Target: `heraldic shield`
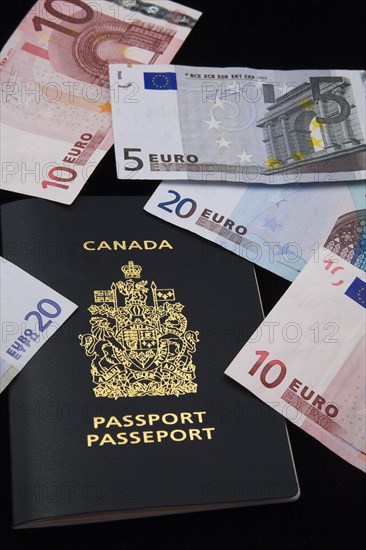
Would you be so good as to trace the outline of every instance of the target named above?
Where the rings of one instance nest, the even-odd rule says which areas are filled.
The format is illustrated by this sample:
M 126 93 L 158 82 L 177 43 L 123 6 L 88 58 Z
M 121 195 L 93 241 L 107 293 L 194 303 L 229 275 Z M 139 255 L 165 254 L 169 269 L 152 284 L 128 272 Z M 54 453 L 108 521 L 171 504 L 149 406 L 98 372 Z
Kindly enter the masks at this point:
M 96 397 L 104 397 L 117 399 L 121 397 L 180 395 L 197 392 L 195 369 L 192 359 L 199 337 L 199 332 L 187 330 L 188 322 L 182 312 L 184 307 L 180 302 L 176 302 L 174 289 L 159 289 L 154 281 L 148 288 L 148 281 L 141 279 L 142 268 L 131 261 L 121 268 L 126 280 L 112 283 L 110 290 L 98 290 L 94 292 L 94 304 L 87 309 L 91 313 L 90 326 L 90 333 L 79 335 L 80 343 L 84 348 L 87 356 L 91 358 L 91 371 Z

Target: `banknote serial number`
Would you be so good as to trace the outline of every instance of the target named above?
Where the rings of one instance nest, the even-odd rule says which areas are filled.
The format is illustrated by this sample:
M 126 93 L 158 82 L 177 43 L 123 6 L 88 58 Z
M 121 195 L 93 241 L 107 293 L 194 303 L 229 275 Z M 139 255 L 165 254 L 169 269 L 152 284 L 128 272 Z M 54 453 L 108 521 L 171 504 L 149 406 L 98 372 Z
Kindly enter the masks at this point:
M 39 341 L 40 333 L 44 333 L 51 324 L 53 319 L 59 316 L 62 310 L 61 305 L 50 299 L 42 299 L 37 304 L 36 309 L 29 312 L 24 316 L 24 320 L 28 321 L 35 316 L 38 327 L 37 331 L 27 327 L 6 351 L 10 356 L 17 360 L 22 359 L 22 354 L 26 353 L 33 343 Z

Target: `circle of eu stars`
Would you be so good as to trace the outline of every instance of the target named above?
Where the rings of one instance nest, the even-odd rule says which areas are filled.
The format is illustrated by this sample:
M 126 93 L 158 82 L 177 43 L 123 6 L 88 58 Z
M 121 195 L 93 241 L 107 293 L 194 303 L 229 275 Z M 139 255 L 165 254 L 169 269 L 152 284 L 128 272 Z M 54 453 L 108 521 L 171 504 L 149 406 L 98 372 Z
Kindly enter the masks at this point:
M 155 88 L 160 89 L 164 89 L 168 87 L 170 83 L 170 82 L 169 78 L 165 75 L 161 73 L 157 73 L 159 74 L 154 75 L 152 79 L 152 83 Z

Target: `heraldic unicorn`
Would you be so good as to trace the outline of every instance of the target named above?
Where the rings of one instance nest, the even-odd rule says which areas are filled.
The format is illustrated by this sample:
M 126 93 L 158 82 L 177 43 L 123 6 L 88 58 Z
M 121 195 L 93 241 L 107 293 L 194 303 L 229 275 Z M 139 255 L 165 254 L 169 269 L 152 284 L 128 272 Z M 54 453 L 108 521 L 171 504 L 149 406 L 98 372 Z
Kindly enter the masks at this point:
M 96 397 L 118 398 L 123 397 L 181 395 L 198 391 L 195 381 L 195 366 L 192 361 L 199 335 L 198 331 L 187 330 L 188 321 L 182 312 L 184 307 L 180 302 L 175 302 L 175 289 L 158 289 L 154 281 L 148 288 L 148 281 L 140 280 L 142 268 L 131 261 L 121 268 L 126 280 L 112 283 L 110 290 L 94 291 L 95 304 L 87 309 L 91 313 L 90 326 L 90 333 L 79 335 L 80 343 L 84 348 L 87 356 L 92 358 L 91 371 Z M 119 305 L 119 301 L 124 301 L 124 305 Z

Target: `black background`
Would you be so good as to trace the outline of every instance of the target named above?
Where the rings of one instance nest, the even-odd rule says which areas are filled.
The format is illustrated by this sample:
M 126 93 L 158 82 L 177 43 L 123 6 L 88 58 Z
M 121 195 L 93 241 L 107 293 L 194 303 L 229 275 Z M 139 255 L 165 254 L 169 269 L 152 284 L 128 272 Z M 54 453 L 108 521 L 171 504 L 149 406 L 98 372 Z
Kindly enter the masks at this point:
M 169 550 L 193 550 L 205 548 L 248 548 L 265 549 L 280 546 L 286 549 L 319 548 L 361 548 L 365 540 L 364 508 L 366 504 L 364 474 L 344 461 L 297 427 L 289 423 L 289 431 L 302 494 L 296 503 L 190 514 L 77 527 L 68 527 L 18 532 L 11 530 L 10 471 L 7 426 L 6 393 L 0 397 L 1 417 L 1 472 L 0 539 L 3 548 L 19 550 L 36 544 L 39 549 L 76 549 L 108 547 L 141 549 L 153 545 Z M 303 68 L 340 68 L 355 69 L 364 68 L 365 54 L 364 1 L 350 1 L 339 3 L 316 0 L 264 2 L 254 1 L 241 2 L 237 1 L 185 0 L 186 5 L 203 11 L 203 16 L 174 60 L 177 64 L 288 69 Z M 112 148 L 85 185 L 81 195 L 117 195 L 140 194 L 149 197 L 158 185 L 150 182 L 125 183 L 116 179 L 114 153 Z M 265 312 L 268 313 L 289 286 L 288 282 L 260 268 L 256 268 Z M 1 44 L 3 45 L 32 4 L 32 0 L 10 0 L 1 5 Z M 2 203 L 24 198 L 24 196 L 2 191 L 0 197 Z

